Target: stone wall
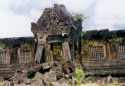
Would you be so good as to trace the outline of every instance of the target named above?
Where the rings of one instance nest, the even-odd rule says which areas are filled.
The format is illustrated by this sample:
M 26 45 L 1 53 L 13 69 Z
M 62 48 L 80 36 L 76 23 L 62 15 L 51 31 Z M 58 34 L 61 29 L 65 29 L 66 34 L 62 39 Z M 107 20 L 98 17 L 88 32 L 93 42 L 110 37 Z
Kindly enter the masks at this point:
M 10 50 L 8 49 L 0 49 L 0 64 L 10 64 Z
M 104 74 L 115 73 L 113 74 L 119 73 L 123 73 L 125 72 L 124 67 L 125 69 L 125 58 L 124 60 L 125 54 L 125 44 L 114 43 L 110 42 L 105 42 L 94 40 L 95 41 L 91 40 L 85 40 L 87 41 L 85 44 L 85 42 L 80 46 L 82 46 L 81 49 L 81 56 L 80 61 L 85 69 L 86 69 L 87 73 L 91 75 L 92 73 L 92 75 L 95 74 Z M 82 63 L 81 61 L 82 58 Z
M 31 64 L 33 61 L 33 48 L 25 45 L 23 47 L 22 45 L 19 49 L 18 47 L 18 52 L 19 64 Z

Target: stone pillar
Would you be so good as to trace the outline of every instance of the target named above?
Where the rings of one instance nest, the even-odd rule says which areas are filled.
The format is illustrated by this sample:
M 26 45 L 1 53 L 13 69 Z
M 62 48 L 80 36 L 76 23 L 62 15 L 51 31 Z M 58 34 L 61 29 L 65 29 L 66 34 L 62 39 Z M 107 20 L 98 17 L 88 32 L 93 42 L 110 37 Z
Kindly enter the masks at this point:
M 106 49 L 106 45 L 104 43 L 103 47 L 104 57 L 104 60 L 107 56 Z
M 43 53 L 44 46 L 37 46 L 37 50 L 35 56 L 35 61 L 40 64 L 41 62 L 42 57 L 44 52 Z
M 111 60 L 112 58 L 111 47 L 110 43 L 107 43 L 106 46 L 106 48 L 107 60 Z
M 10 53 L 10 49 L 7 49 L 6 56 L 7 59 L 6 64 L 10 64 L 10 60 L 11 58 Z
M 21 64 L 22 61 L 21 56 L 21 51 L 20 53 L 21 49 L 19 47 L 17 50 L 17 55 L 19 60 L 19 64 Z
M 66 40 L 63 44 L 63 56 L 66 61 L 71 60 L 71 54 L 69 44 Z
M 51 49 L 50 50 L 51 45 L 49 44 L 47 44 L 46 47 L 46 62 L 50 62 L 49 63 L 53 62 L 53 57 Z

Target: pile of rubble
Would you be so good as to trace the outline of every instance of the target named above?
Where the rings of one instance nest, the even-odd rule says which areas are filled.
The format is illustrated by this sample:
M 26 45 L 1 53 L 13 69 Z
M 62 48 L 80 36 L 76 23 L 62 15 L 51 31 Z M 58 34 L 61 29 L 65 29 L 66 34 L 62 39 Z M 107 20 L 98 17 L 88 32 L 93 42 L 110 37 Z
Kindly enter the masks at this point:
M 9 80 L 10 81 L 5 81 L 2 83 L 3 85 L 4 86 L 6 83 L 7 86 L 11 85 L 9 86 L 68 86 L 68 80 L 67 82 L 65 78 L 62 78 L 58 80 L 57 81 L 57 77 L 56 73 L 58 73 L 54 71 L 50 71 L 48 72 L 47 72 L 43 74 L 39 72 L 36 72 L 34 77 L 31 79 L 27 78 L 26 74 L 25 73 L 21 73 L 20 71 L 20 73 L 16 73 L 13 79 Z M 1 85 L 0 85 L 1 86 L 3 86 Z
M 59 64 L 56 63 L 57 64 L 54 64 L 52 68 L 50 65 L 46 64 L 42 65 L 38 65 L 38 66 L 33 68 L 33 67 L 28 69 L 20 70 L 19 70 L 15 73 L 13 77 L 9 78 L 6 82 L 6 79 L 4 82 L 0 83 L 0 84 L 4 84 L 2 85 L 0 85 L 1 86 L 7 85 L 8 86 L 28 86 L 26 85 L 33 86 L 68 86 L 69 82 L 69 80 L 71 80 L 73 72 L 69 69 L 68 68 L 72 67 L 70 66 L 74 67 L 68 63 L 63 66 Z

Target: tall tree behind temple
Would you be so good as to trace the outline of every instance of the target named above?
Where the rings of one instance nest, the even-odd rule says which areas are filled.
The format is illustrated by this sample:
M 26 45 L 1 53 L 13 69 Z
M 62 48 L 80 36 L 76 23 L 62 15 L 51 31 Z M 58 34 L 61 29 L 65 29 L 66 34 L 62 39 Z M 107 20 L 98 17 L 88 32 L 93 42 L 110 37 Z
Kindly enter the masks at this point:
M 77 51 L 78 49 L 80 53 L 81 49 L 80 51 L 81 44 L 80 46 L 81 42 L 80 39 L 81 41 L 81 35 L 83 27 L 82 26 L 83 21 L 88 17 L 83 16 L 85 15 L 79 14 L 75 14 L 73 15 L 74 25 L 75 25 L 77 29 L 74 33 L 75 33 L 74 38 L 76 39 L 75 41 L 76 43 L 75 44 Z M 81 34 L 78 34 L 79 33 Z

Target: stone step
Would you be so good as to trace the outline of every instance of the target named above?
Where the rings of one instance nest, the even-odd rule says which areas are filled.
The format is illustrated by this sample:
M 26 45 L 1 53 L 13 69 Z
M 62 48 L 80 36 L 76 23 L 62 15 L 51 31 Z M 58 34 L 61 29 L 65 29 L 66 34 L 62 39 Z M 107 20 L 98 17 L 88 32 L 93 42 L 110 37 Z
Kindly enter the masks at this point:
M 0 64 L 0 77 L 7 78 L 8 78 L 12 77 L 15 72 L 13 65 Z
M 7 78 L 9 78 L 13 76 L 15 72 L 16 71 L 10 70 L 8 70 L 4 71 L 6 70 L 1 71 L 0 69 L 0 77 Z
M 12 65 L 4 64 L 0 64 L 0 68 L 3 68 L 8 67 L 9 68 L 14 66 Z
M 9 71 L 13 70 L 13 66 L 11 65 L 0 65 L 0 72 L 3 71 L 8 71 L 11 70 Z

